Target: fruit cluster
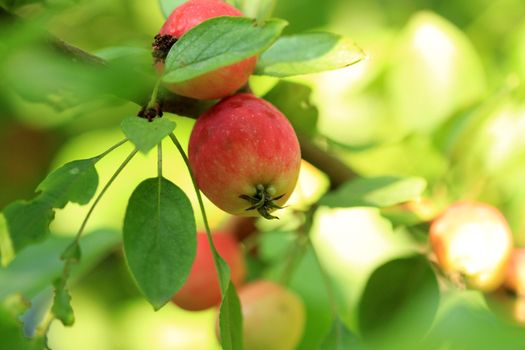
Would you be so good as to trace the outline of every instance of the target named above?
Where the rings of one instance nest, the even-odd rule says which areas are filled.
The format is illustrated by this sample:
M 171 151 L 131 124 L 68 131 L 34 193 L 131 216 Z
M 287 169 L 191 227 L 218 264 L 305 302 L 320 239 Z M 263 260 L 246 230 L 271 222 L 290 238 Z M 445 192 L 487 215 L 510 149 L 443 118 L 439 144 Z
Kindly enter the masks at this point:
M 190 137 L 188 155 L 191 168 L 200 189 L 217 206 L 227 212 L 239 216 L 261 216 L 267 219 L 276 218 L 271 213 L 285 204 L 296 184 L 301 163 L 300 147 L 293 128 L 285 116 L 268 102 L 249 93 L 235 93 L 246 84 L 255 67 L 257 57 L 251 57 L 240 62 L 230 65 L 181 83 L 167 85 L 168 89 L 179 95 L 196 99 L 223 99 L 198 118 Z M 246 349 L 269 349 L 280 343 L 280 349 L 293 349 L 301 338 L 304 324 L 304 307 L 297 295 L 273 282 L 261 280 L 243 285 L 246 275 L 246 264 L 240 244 L 230 232 L 217 232 L 212 237 L 214 245 L 221 256 L 230 267 L 232 283 L 238 287 L 243 316 L 244 340 Z M 197 234 L 197 253 L 189 276 L 184 286 L 173 297 L 173 302 L 181 308 L 192 311 L 198 311 L 218 306 L 221 301 L 221 291 L 207 234 L 202 232 Z M 171 45 L 193 27 L 210 18 L 220 16 L 243 16 L 240 11 L 220 0 L 189 0 L 174 10 L 156 37 L 153 45 L 156 68 L 161 74 L 166 55 Z M 261 332 L 261 327 L 272 327 L 272 332 Z
M 180 95 L 198 99 L 213 99 L 222 98 L 222 100 L 198 118 L 191 135 L 189 146 L 189 160 L 200 189 L 215 205 L 229 213 L 241 216 L 262 216 L 268 219 L 274 218 L 271 212 L 282 207 L 290 196 L 296 184 L 300 168 L 301 156 L 299 144 L 293 128 L 285 116 L 267 101 L 247 93 L 233 94 L 246 84 L 255 67 L 257 57 L 251 57 L 242 61 L 213 71 L 181 83 L 167 85 L 170 90 Z M 191 0 L 177 7 L 169 17 L 157 36 L 153 46 L 157 69 L 162 72 L 166 54 L 172 44 L 193 27 L 210 18 L 220 16 L 242 16 L 241 12 L 232 6 L 220 0 Z

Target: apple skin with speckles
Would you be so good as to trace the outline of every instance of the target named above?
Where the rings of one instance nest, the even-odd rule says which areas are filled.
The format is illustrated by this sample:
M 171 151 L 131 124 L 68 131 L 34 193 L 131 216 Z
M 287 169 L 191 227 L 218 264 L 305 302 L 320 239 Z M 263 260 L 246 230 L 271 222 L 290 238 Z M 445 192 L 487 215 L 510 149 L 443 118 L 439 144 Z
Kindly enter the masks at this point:
M 215 70 L 183 82 L 167 84 L 167 88 L 173 92 L 179 95 L 202 100 L 217 99 L 230 95 L 234 93 L 247 83 L 248 79 L 255 69 L 257 58 L 254 56 L 241 61 Z M 244 16 L 239 10 L 221 0 L 190 0 L 177 7 L 171 14 L 163 26 L 160 30 L 159 34 L 164 36 L 168 35 L 178 39 L 182 37 L 189 30 L 199 24 L 211 18 L 222 16 Z M 156 67 L 159 72 L 162 72 L 165 64 L 161 61 L 156 63 Z
M 191 311 L 198 311 L 207 309 L 218 305 L 221 301 L 221 292 L 213 257 L 207 237 L 206 233 L 200 232 L 197 235 L 197 253 L 189 276 L 183 287 L 173 296 L 172 301 L 181 308 Z M 217 232 L 211 236 L 215 246 L 219 254 L 226 262 L 230 268 L 232 281 L 238 288 L 243 283 L 246 275 L 246 262 L 240 245 L 232 234 L 225 232 Z
M 242 93 L 224 99 L 198 118 L 190 137 L 188 154 L 190 163 L 200 189 L 216 206 L 229 213 L 240 216 L 261 216 L 268 219 L 275 218 L 270 213 L 284 205 L 292 193 L 297 182 L 301 164 L 301 151 L 295 131 L 285 116 L 267 101 L 250 94 Z
M 475 202 L 460 202 L 450 206 L 431 224 L 429 236 L 432 248 L 443 271 L 449 275 L 461 275 L 468 286 L 481 291 L 490 292 L 501 286 L 506 276 L 506 270 L 513 246 L 512 233 L 505 218 L 498 209 L 485 203 Z

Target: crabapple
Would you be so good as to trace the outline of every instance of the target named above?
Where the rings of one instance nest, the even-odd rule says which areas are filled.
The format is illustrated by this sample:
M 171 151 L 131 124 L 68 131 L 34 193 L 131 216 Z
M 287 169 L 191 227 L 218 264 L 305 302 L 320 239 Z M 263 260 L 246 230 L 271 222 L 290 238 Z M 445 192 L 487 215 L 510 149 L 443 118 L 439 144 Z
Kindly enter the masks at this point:
M 203 310 L 214 306 L 220 303 L 221 299 L 221 293 L 212 253 L 205 233 L 197 233 L 197 253 L 189 276 L 183 287 L 173 296 L 172 301 L 177 305 L 185 310 L 196 311 Z M 214 245 L 221 256 L 227 263 L 231 270 L 231 279 L 236 286 L 240 286 L 244 280 L 246 273 L 246 267 L 244 257 L 238 242 L 233 235 L 226 233 L 217 233 L 212 236 Z
M 242 216 L 262 216 L 268 219 L 275 218 L 270 213 L 284 205 L 294 188 L 298 178 L 301 162 L 301 155 L 299 143 L 293 128 L 284 115 L 267 101 L 244 92 L 224 99 L 198 118 L 189 139 L 189 160 L 198 184 L 203 193 L 218 207 L 232 214 Z
M 165 22 L 156 38 L 153 46 L 157 70 L 162 73 L 164 66 L 164 60 L 172 45 L 188 31 L 200 23 L 212 18 L 222 16 L 244 16 L 241 12 L 234 7 L 220 0 L 189 0 L 176 8 Z M 180 95 L 197 99 L 216 99 L 230 95 L 246 84 L 255 67 L 256 57 L 254 56 L 241 61 L 215 70 L 202 75 L 180 83 L 172 83 L 167 85 L 168 89 Z
M 239 291 L 239 295 L 243 317 L 243 336 L 244 348 L 247 350 L 265 350 L 269 349 L 278 350 L 290 350 L 296 348 L 301 338 L 304 329 L 305 321 L 305 313 L 304 306 L 300 298 L 294 293 L 273 282 L 260 280 L 243 286 Z
M 460 202 L 448 207 L 430 226 L 430 241 L 434 252 L 442 269 L 451 275 L 458 274 L 463 275 L 467 284 L 476 289 L 487 292 L 494 290 L 502 284 L 505 277 L 506 269 L 512 248 L 512 235 L 506 220 L 498 209 L 486 204 L 477 202 Z

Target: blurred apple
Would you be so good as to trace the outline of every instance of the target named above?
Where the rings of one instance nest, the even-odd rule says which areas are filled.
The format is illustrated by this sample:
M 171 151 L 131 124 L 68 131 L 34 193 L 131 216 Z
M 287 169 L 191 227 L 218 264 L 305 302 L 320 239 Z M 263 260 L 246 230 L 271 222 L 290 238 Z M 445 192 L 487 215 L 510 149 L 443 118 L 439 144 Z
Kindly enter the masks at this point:
M 221 293 L 212 253 L 205 233 L 197 233 L 197 253 L 189 276 L 184 286 L 176 293 L 172 299 L 174 303 L 185 310 L 196 311 L 204 310 L 219 304 L 221 300 Z M 241 285 L 244 280 L 246 273 L 246 269 L 245 260 L 239 244 L 233 235 L 223 232 L 212 235 L 215 247 L 221 256 L 227 263 L 231 270 L 231 277 L 233 282 L 237 287 Z
M 246 285 L 239 292 L 239 297 L 241 302 L 243 318 L 243 328 L 244 346 L 245 350 L 290 350 L 295 349 L 301 338 L 305 323 L 305 313 L 304 306 L 300 298 L 292 292 L 273 282 L 260 280 Z
M 492 291 L 499 287 L 505 279 L 506 269 L 512 249 L 512 235 L 506 220 L 498 209 L 486 204 L 477 202 L 459 202 L 447 208 L 432 224 L 430 228 L 430 241 L 434 252 L 442 269 L 450 275 L 460 274 L 465 278 L 465 282 L 471 287 L 486 292 Z

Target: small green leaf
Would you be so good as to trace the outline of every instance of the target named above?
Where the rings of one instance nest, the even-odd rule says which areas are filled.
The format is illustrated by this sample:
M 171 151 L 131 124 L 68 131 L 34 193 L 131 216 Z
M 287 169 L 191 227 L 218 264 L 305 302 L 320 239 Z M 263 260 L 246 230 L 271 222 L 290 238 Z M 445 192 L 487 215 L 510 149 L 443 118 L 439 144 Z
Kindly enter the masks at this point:
M 374 271 L 368 281 L 361 298 L 358 317 L 361 332 L 365 337 L 377 335 L 378 331 L 384 332 L 389 331 L 400 336 L 401 331 L 400 327 L 404 327 L 404 331 L 409 332 L 413 340 L 421 339 L 432 323 L 439 303 L 439 289 L 436 277 L 426 257 L 422 256 L 415 256 L 393 260 L 386 263 Z
M 299 133 L 310 136 L 315 135 L 318 118 L 318 108 L 310 103 L 310 96 L 312 92 L 311 88 L 305 85 L 286 81 L 281 81 L 263 97 L 275 106 L 289 119 L 295 130 Z
M 326 337 L 321 345 L 321 350 L 346 350 L 350 349 L 354 350 L 358 350 L 362 348 L 361 342 L 357 335 L 348 329 L 341 319 L 337 318 L 333 323 L 332 327 L 329 333 Z
M 222 67 L 230 65 L 258 54 L 270 46 L 278 37 L 288 22 L 277 19 L 270 20 L 261 25 L 256 24 L 254 20 L 243 17 L 231 17 L 225 16 L 210 19 L 194 27 L 178 40 L 171 49 L 166 59 L 165 74 L 163 80 L 168 83 L 176 83 L 186 81 Z
M 243 349 L 242 324 L 242 314 L 240 301 L 235 289 L 234 285 L 230 282 L 224 296 L 220 307 L 219 320 L 219 329 L 221 344 L 224 350 L 239 350 Z
M 57 169 L 47 176 L 45 180 L 37 187 L 37 191 L 42 192 L 41 196 L 43 200 L 47 201 L 53 208 L 63 208 L 69 202 L 74 202 L 83 205 L 88 203 L 94 195 L 98 186 L 98 175 L 95 167 L 95 163 L 94 159 L 87 159 L 72 161 Z
M 72 326 L 75 320 L 74 313 L 70 303 L 71 297 L 68 291 L 63 284 L 61 277 L 53 282 L 55 289 L 55 294 L 52 308 L 51 310 L 55 317 L 61 321 L 64 326 Z
M 329 207 L 349 207 L 360 206 L 387 207 L 419 198 L 427 186 L 425 179 L 413 177 L 409 178 L 385 176 L 386 177 L 364 178 L 360 178 L 346 183 L 336 191 L 327 194 L 320 200 L 320 204 Z
M 9 205 L 4 209 L 4 213 L 13 249 L 16 253 L 26 246 L 42 240 L 49 235 L 49 225 L 54 217 L 54 211 L 48 203 L 37 199 L 31 202 L 23 201 L 16 201 Z
M 176 125 L 174 122 L 164 118 L 158 118 L 150 122 L 145 119 L 137 117 L 127 117 L 122 121 L 121 126 L 122 129 L 127 138 L 136 146 L 139 151 L 146 153 L 158 144 L 175 129 Z
M 162 12 L 165 18 L 168 18 L 175 8 L 176 8 L 188 0 L 159 0 L 159 4 Z
M 315 73 L 325 71 L 343 68 L 352 65 L 365 59 L 365 54 L 353 41 L 345 37 L 330 33 L 307 33 L 281 37 L 266 51 L 261 56 L 257 64 L 256 74 L 263 75 L 268 75 L 278 77 L 284 77 Z
M 156 310 L 160 309 L 164 304 L 168 302 L 176 291 L 181 288 L 188 276 L 196 253 L 196 226 L 193 212 L 190 201 L 182 190 L 169 181 L 163 178 L 152 178 L 144 181 L 137 187 L 130 198 L 125 217 L 123 229 L 124 248 L 129 268 L 139 288 Z
M 0 326 L 1 342 L 0 348 L 8 350 L 38 350 L 47 349 L 46 344 L 45 336 L 40 336 L 30 339 L 24 336 L 21 323 L 18 318 L 20 316 L 16 313 L 13 313 L 9 306 L 3 301 L 0 305 Z

